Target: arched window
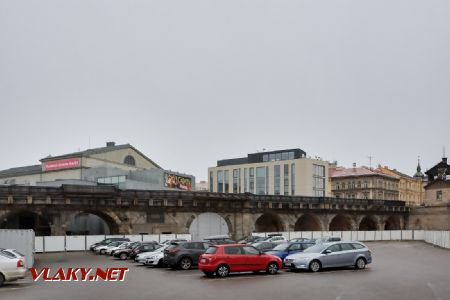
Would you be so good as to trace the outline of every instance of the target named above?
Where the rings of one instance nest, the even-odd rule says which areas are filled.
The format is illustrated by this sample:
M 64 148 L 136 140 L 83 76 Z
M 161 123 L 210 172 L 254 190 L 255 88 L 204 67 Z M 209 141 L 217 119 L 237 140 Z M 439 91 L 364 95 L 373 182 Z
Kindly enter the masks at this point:
M 133 156 L 129 155 L 125 157 L 124 162 L 124 163 L 128 165 L 135 166 L 135 160 Z

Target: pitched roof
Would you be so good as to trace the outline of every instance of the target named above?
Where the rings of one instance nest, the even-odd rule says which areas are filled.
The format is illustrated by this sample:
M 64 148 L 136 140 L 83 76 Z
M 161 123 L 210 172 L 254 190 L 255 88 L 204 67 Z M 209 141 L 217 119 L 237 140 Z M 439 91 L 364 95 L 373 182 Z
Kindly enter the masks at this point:
M 42 166 L 40 165 L 30 165 L 32 166 L 28 166 L 12 168 L 0 171 L 0 177 L 4 178 L 7 177 L 18 176 L 25 175 L 40 174 L 42 170 Z
M 398 179 L 394 177 L 383 173 L 382 173 L 378 170 L 374 169 L 370 169 L 366 167 L 358 167 L 350 168 L 336 167 L 338 168 L 334 168 L 330 169 L 330 177 L 333 178 L 355 177 L 370 176 L 380 176 L 389 178 L 394 179 Z
M 51 161 L 59 159 L 69 158 L 72 157 L 76 157 L 89 156 L 97 154 L 105 153 L 113 151 L 131 148 L 133 150 L 160 169 L 162 169 L 161 167 L 141 152 L 129 144 L 122 144 L 124 145 L 119 145 L 109 146 L 97 148 L 89 149 L 82 151 L 75 152 L 56 156 L 52 156 L 46 157 L 40 160 L 42 162 Z

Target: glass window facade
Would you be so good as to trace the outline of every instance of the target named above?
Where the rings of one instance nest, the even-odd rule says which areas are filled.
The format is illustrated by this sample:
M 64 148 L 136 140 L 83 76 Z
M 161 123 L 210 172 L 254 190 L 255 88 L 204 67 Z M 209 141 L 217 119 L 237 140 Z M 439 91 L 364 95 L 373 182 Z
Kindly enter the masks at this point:
M 249 168 L 249 192 L 251 193 L 255 193 L 255 183 L 254 179 L 255 180 L 254 176 L 255 176 L 254 172 L 254 168 Z
M 233 169 L 233 193 L 239 193 L 241 192 L 240 183 L 240 169 Z
M 119 175 L 121 176 L 117 176 L 103 177 L 97 178 L 97 183 L 99 184 L 103 184 L 118 185 L 118 184 L 126 181 L 126 176 L 124 175 Z
M 280 195 L 281 175 L 281 169 L 280 165 L 275 165 L 274 168 L 274 194 L 276 195 Z
M 246 168 L 244 168 L 244 192 L 248 192 L 248 169 Z
M 217 171 L 217 179 L 218 187 L 217 192 L 219 193 L 223 193 L 224 190 L 223 185 L 224 184 L 223 171 Z
M 226 170 L 224 172 L 224 191 L 225 193 L 229 193 L 230 189 L 229 191 L 229 172 L 230 171 Z
M 295 185 L 296 175 L 295 168 L 295 164 L 291 164 L 291 195 L 295 195 Z
M 314 196 L 321 197 L 325 196 L 325 167 L 320 165 L 313 165 L 313 192 Z M 353 184 L 354 186 L 354 181 Z
M 290 165 L 286 164 L 284 166 L 284 195 L 289 195 L 289 166 Z
M 266 167 L 257 167 L 256 170 L 256 194 L 261 195 L 267 194 L 266 193 L 266 176 L 267 172 L 266 171 Z

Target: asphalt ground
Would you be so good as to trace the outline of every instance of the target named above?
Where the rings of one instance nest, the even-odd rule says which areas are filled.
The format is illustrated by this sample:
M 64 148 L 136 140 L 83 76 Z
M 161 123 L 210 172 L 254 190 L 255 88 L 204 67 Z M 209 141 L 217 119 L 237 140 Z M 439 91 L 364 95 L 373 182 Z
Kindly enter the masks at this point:
M 0 299 L 11 300 L 46 300 L 61 299 L 65 300 L 82 299 L 138 300 L 142 299 L 163 300 L 234 299 L 331 299 L 335 300 L 346 299 L 409 299 L 434 299 L 443 300 L 450 299 L 450 251 L 420 242 L 376 242 L 367 244 L 373 253 L 374 262 L 364 270 L 344 269 L 325 270 L 318 273 L 282 271 L 276 276 L 249 273 L 232 275 L 223 279 L 205 277 L 199 270 L 179 271 L 140 266 L 131 261 L 121 261 L 87 252 L 41 254 L 36 256 L 36 268 L 48 267 L 55 272 L 58 268 L 81 267 L 126 267 L 130 268 L 123 282 L 45 282 L 41 280 L 33 282 L 29 273 L 24 280 L 6 284 L 0 290 Z

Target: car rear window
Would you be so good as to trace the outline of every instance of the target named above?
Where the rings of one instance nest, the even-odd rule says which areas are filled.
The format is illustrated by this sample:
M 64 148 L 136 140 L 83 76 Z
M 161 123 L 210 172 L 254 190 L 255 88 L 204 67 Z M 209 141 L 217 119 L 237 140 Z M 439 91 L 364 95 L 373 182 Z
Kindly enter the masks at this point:
M 352 245 L 354 249 L 361 249 L 366 248 L 364 246 L 358 243 L 353 243 L 350 245 Z
M 9 258 L 16 258 L 14 255 L 7 251 L 1 250 L 0 253 L 4 256 L 8 257 Z
M 217 247 L 209 247 L 205 252 L 205 254 L 215 254 L 217 251 Z

